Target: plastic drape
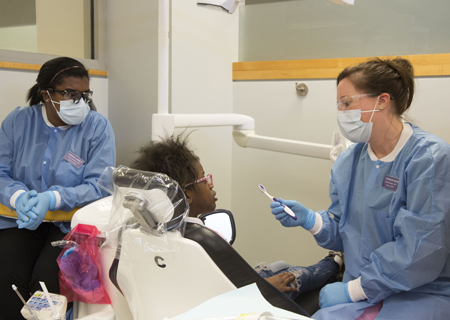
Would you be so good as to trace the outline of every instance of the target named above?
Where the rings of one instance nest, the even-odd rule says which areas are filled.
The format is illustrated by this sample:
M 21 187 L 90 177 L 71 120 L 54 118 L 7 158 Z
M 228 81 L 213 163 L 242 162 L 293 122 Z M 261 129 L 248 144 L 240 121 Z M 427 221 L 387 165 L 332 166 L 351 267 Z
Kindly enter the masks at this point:
M 333 133 L 333 135 L 331 145 L 332 147 L 330 153 L 330 158 L 333 163 L 335 162 L 340 153 L 341 153 L 349 147 L 352 143 L 352 142 L 344 137 L 339 129 L 340 128 L 336 128 Z
M 117 168 L 107 168 L 98 180 L 99 187 L 113 195 L 113 201 L 110 222 L 106 230 L 106 242 L 102 245 L 116 248 L 116 256 L 120 255 L 123 234 L 127 233 L 127 245 L 139 246 L 143 252 L 157 252 L 174 251 L 178 249 L 176 243 L 173 239 L 184 235 L 185 221 L 190 209 L 185 196 L 177 182 L 164 174 L 142 171 L 121 166 Z M 133 240 L 128 240 L 133 233 Z

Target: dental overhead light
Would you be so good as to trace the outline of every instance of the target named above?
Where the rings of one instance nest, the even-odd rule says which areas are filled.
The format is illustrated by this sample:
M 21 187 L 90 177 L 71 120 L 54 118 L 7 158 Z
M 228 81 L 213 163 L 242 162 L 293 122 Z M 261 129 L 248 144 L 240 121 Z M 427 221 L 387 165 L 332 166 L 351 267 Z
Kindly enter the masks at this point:
M 200 6 L 206 6 L 210 8 L 214 8 L 221 9 L 225 11 L 230 14 L 234 13 L 240 1 L 244 4 L 245 0 L 199 0 L 201 1 L 197 1 L 197 5 Z M 343 5 L 354 5 L 355 1 L 356 0 L 330 0 L 338 4 Z
M 197 1 L 197 5 L 200 6 L 207 6 L 211 8 L 216 8 L 221 9 L 225 11 L 230 14 L 234 13 L 240 1 L 241 3 L 245 2 L 245 0 L 209 0 L 205 1 L 203 0 L 199 0 L 201 1 Z
M 355 0 L 330 0 L 338 4 L 343 5 L 354 5 Z

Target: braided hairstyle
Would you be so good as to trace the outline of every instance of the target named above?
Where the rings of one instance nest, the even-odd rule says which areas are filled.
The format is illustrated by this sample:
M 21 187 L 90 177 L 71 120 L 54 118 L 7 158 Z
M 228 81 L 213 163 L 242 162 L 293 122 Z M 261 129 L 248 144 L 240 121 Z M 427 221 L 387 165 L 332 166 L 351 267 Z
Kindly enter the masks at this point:
M 345 68 L 339 75 L 337 79 L 337 84 L 347 77 L 357 90 L 367 93 L 373 93 L 377 94 L 386 93 L 390 95 L 396 115 L 400 117 L 407 111 L 412 102 L 414 94 L 414 74 L 413 67 L 409 60 L 398 57 L 394 59 L 385 59 L 375 58 L 361 64 L 351 67 Z

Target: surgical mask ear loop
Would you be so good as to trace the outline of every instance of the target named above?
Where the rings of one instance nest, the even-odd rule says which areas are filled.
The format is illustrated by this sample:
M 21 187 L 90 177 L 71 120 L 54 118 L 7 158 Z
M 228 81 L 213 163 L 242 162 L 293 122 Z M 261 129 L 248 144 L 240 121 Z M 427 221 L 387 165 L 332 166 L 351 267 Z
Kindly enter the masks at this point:
M 372 113 L 371 117 L 369 121 L 369 123 L 373 121 L 370 120 L 372 120 L 374 113 L 375 112 L 380 110 L 375 110 L 377 106 L 380 96 L 378 96 L 375 106 Z
M 58 114 L 59 114 L 58 110 L 57 110 L 51 97 L 47 89 L 46 91 L 49 97 L 52 104 L 52 105 L 57 113 Z
M 375 111 L 376 112 L 381 111 L 379 110 L 375 110 L 377 106 L 380 96 L 378 96 L 374 109 L 371 111 L 359 111 L 362 113 L 372 112 L 372 113 L 371 117 L 368 123 L 369 123 L 373 122 L 371 121 L 373 117 Z

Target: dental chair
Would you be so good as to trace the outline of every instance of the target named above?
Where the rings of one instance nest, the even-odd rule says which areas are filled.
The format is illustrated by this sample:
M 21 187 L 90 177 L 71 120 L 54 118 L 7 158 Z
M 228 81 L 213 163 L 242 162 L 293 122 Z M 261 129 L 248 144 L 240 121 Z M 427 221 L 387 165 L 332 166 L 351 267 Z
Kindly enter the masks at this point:
M 101 277 L 111 299 L 111 305 L 92 305 L 79 302 L 74 303 L 74 319 L 93 320 L 140 320 L 145 319 L 160 320 L 181 314 L 216 296 L 252 283 L 256 283 L 262 294 L 272 305 L 302 315 L 309 316 L 304 309 L 280 292 L 257 274 L 221 235 L 200 224 L 186 223 L 189 209 L 185 196 L 177 183 L 165 175 L 135 170 L 125 167 L 113 168 L 99 179 L 99 183 L 114 196 L 102 199 L 79 210 L 72 220 L 72 228 L 79 223 L 95 225 L 102 232 L 101 263 Z

